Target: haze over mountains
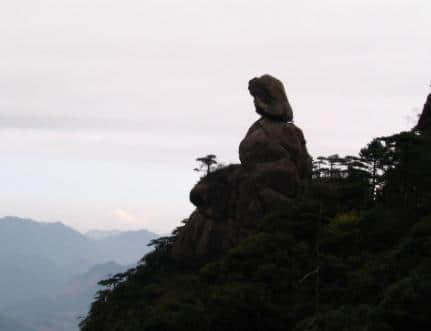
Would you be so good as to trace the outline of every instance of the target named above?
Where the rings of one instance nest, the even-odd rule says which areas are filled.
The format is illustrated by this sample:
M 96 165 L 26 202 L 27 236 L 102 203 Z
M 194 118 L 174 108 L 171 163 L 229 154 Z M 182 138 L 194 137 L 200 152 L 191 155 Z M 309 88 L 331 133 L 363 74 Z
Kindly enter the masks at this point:
M 42 223 L 32 220 L 15 217 L 0 218 L 0 331 L 62 331 L 77 330 L 77 316 L 84 315 L 98 288 L 97 282 L 110 274 L 114 274 L 124 271 L 139 261 L 150 249 L 147 244 L 159 235 L 145 230 L 125 232 L 115 231 L 93 231 L 84 235 L 61 223 Z

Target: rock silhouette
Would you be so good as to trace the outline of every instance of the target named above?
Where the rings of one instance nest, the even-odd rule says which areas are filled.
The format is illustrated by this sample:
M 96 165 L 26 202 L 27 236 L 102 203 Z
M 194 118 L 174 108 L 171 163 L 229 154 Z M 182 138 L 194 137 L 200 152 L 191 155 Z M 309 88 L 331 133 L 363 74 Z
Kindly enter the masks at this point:
M 254 78 L 249 81 L 249 93 L 253 96 L 256 112 L 261 115 L 275 120 L 286 121 L 293 121 L 293 113 L 287 98 L 283 84 L 277 79 L 269 75 L 262 75 L 264 76 Z
M 307 150 L 304 136 L 301 130 L 292 123 L 293 115 L 282 83 L 269 74 L 249 81 L 249 90 L 254 99 L 256 111 L 262 117 L 251 126 L 239 147 L 240 164 L 232 165 L 208 174 L 191 191 L 190 200 L 197 207 L 185 224 L 179 231 L 172 249 L 173 257 L 177 259 L 197 259 L 215 256 L 234 246 L 237 242 L 246 236 L 248 227 L 277 205 L 287 203 L 292 199 L 303 193 L 307 184 L 311 179 L 312 162 Z

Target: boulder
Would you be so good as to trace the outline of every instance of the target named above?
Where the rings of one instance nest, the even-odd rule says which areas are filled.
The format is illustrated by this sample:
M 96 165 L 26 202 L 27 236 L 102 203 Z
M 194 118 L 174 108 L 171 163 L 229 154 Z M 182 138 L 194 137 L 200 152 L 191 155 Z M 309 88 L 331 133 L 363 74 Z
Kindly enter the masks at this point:
M 246 226 L 242 221 L 252 219 L 251 215 L 261 214 L 262 210 L 251 205 L 256 202 L 256 191 L 242 165 L 231 165 L 210 173 L 202 179 L 192 190 L 190 194 L 190 200 L 197 207 L 177 235 L 172 251 L 173 257 L 177 259 L 195 259 L 212 257 L 230 248 L 241 239 Z
M 306 143 L 302 131 L 292 123 L 288 123 L 276 121 L 266 118 L 261 118 L 252 125 L 248 131 L 245 137 L 240 144 L 239 149 L 239 156 L 242 165 L 248 168 L 258 165 L 256 164 L 277 161 L 283 159 L 290 160 L 294 163 L 302 177 L 309 176 L 311 158 L 309 156 L 306 147 Z

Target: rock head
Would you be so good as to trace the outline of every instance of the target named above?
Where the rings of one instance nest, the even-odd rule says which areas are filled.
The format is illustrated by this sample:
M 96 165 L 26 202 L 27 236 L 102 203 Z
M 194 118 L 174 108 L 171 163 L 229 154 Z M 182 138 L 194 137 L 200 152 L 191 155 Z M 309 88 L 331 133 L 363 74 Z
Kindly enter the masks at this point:
M 291 122 L 293 114 L 284 91 L 284 87 L 280 81 L 269 75 L 265 75 L 259 78 L 252 79 L 249 84 L 249 89 L 253 97 L 257 112 L 263 116 L 251 126 L 239 147 L 239 155 L 242 165 L 246 168 L 259 173 L 260 177 L 276 177 L 283 183 L 288 176 L 290 184 L 277 192 L 290 196 L 295 195 L 303 190 L 303 184 L 311 178 L 312 162 L 306 148 L 306 143 L 302 131 Z M 277 111 L 281 116 L 273 116 Z M 275 176 L 275 172 L 280 175 Z
M 249 82 L 248 88 L 251 95 L 253 95 L 256 112 L 261 115 L 278 121 L 293 121 L 293 113 L 287 98 L 283 84 L 277 79 L 267 74 L 260 77 L 253 78 Z
M 258 220 L 281 204 L 285 204 L 303 193 L 307 184 L 311 180 L 312 162 L 306 148 L 306 143 L 302 131 L 292 123 L 293 115 L 281 82 L 269 74 L 249 81 L 249 90 L 253 97 L 256 110 L 262 117 L 251 126 L 239 147 L 239 153 L 241 164 L 231 165 L 208 174 L 191 190 L 190 200 L 197 207 L 184 226 L 179 230 L 172 249 L 172 256 L 178 260 L 193 260 L 215 256 L 232 247 L 246 236 L 248 225 Z

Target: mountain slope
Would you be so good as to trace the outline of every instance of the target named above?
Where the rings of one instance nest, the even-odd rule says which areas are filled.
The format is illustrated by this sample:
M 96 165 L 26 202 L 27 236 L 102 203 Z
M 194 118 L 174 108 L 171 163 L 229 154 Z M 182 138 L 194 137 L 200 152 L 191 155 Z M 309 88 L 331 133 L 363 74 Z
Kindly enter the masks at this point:
M 431 329 L 429 302 L 431 293 L 431 129 L 425 126 L 417 130 L 374 139 L 356 156 L 339 156 L 319 157 L 315 164 L 313 178 L 302 195 L 288 200 L 272 193 L 255 200 L 255 190 L 249 196 L 233 184 L 239 164 L 209 174 L 197 184 L 198 192 L 190 194 L 198 208 L 184 226 L 174 231 L 172 236 L 157 239 L 155 250 L 145 256 L 144 263 L 125 273 L 105 280 L 106 289 L 99 291 L 88 315 L 81 324 L 81 331 L 154 331 L 158 330 L 191 331 L 285 331 L 403 331 L 407 330 L 426 331 Z M 231 197 L 245 199 L 240 203 L 265 213 L 261 217 L 232 220 L 230 211 L 239 203 Z M 270 209 L 265 209 L 268 201 L 272 203 Z
M 255 224 L 251 233 L 237 245 L 217 258 L 192 265 L 186 260 L 184 264 L 172 258 L 168 247 L 160 245 L 155 252 L 146 256 L 145 264 L 129 271 L 126 276 L 109 279 L 105 282 L 109 287 L 101 291 L 82 327 L 82 331 L 193 330 L 206 331 L 247 330 L 295 330 L 302 331 L 323 330 L 327 331 L 340 330 L 421 330 L 425 331 L 431 328 L 428 305 L 431 289 L 431 199 L 423 217 L 411 218 L 412 213 L 403 208 L 395 209 L 379 205 L 360 209 L 347 207 L 354 196 L 354 205 L 360 205 L 363 191 L 352 189 L 352 183 L 344 180 L 321 180 L 314 183 L 310 195 L 274 211 Z
M 102 279 L 115 274 L 126 271 L 129 267 L 121 266 L 112 262 L 93 266 L 88 272 L 75 276 L 66 282 L 63 286 L 56 290 L 52 289 L 47 295 L 34 298 L 26 302 L 6 308 L 3 313 L 14 320 L 18 320 L 23 324 L 37 327 L 38 330 L 54 331 L 74 331 L 78 330 L 79 319 L 83 317 L 88 311 L 91 302 L 100 288 L 98 282 Z M 20 331 L 20 329 L 16 329 L 13 331 Z

